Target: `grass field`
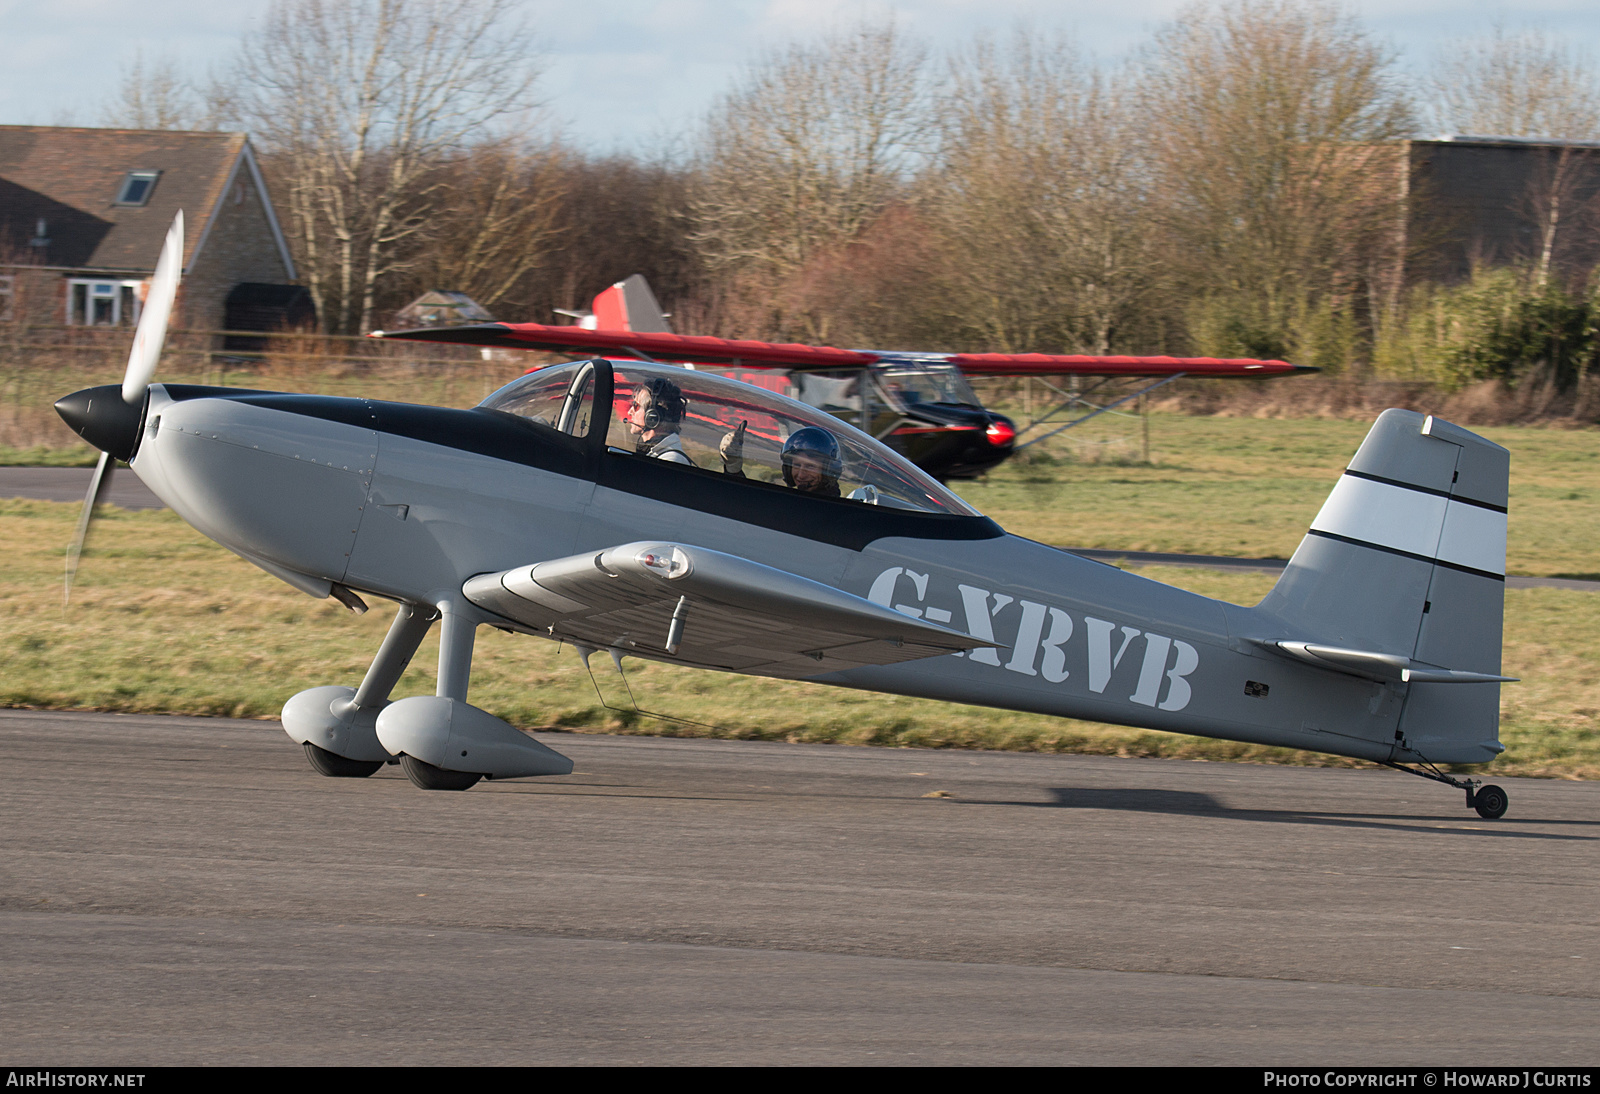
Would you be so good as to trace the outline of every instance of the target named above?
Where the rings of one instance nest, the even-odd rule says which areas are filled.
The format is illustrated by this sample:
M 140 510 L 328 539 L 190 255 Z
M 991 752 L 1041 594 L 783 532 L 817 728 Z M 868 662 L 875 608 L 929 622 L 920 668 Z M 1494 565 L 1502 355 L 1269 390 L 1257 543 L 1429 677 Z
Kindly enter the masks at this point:
M 1041 459 L 1015 458 L 980 481 L 956 486 L 966 499 L 1016 534 L 1057 545 L 1250 557 L 1289 557 L 1366 432 L 1371 422 L 1156 416 L 1151 421 L 1151 464 L 1143 465 L 1126 458 L 1132 446 L 1111 450 L 1124 458 L 1098 461 L 1067 458 L 1061 445 Z M 1600 577 L 1600 431 L 1509 427 L 1478 430 L 1513 453 L 1508 546 L 1508 572 L 1536 576 Z
M 213 545 L 168 512 L 106 511 L 84 560 L 70 609 L 63 613 L 60 596 L 61 555 L 76 516 L 73 505 L 0 499 L 0 615 L 0 705 L 273 718 L 290 694 L 317 683 L 357 684 L 389 621 L 382 605 L 359 618 L 330 601 L 313 601 Z M 606 656 L 594 657 L 594 681 L 570 648 L 486 629 L 479 633 L 472 701 L 522 727 L 908 746 L 1012 749 L 1320 764 L 1346 764 L 1331 757 L 1058 719 L 682 669 L 629 659 L 624 663 L 639 707 L 684 721 L 640 716 Z M 1508 591 L 1505 672 L 1525 679 L 1504 689 L 1502 738 L 1509 750 L 1487 769 L 1493 773 L 1587 778 L 1600 776 L 1600 652 L 1600 595 L 1553 589 Z M 1270 576 L 1183 569 L 1151 569 L 1148 576 L 1235 602 L 1252 604 L 1268 589 Z M 432 693 L 437 648 L 430 638 L 399 687 L 396 696 Z

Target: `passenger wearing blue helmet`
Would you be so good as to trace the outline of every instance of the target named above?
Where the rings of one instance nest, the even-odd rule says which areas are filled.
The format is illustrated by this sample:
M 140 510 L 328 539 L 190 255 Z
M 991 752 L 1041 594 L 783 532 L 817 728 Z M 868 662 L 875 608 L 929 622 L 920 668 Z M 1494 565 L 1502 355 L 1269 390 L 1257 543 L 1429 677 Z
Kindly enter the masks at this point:
M 819 427 L 807 426 L 793 432 L 784 444 L 781 454 L 783 476 L 787 485 L 799 491 L 819 496 L 836 498 L 841 496 L 838 479 L 842 471 L 839 442 L 830 432 Z

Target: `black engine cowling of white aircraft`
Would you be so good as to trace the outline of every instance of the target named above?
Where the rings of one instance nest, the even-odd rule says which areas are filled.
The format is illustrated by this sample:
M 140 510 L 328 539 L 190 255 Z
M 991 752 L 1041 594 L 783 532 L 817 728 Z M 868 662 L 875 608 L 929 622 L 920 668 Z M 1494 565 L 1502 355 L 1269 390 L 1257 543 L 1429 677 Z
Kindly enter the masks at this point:
M 148 395 L 136 406 L 129 405 L 122 397 L 122 385 L 106 385 L 81 390 L 60 399 L 54 404 L 57 412 L 73 431 L 93 446 L 124 462 L 131 461 L 138 449 L 146 409 L 148 405 Z

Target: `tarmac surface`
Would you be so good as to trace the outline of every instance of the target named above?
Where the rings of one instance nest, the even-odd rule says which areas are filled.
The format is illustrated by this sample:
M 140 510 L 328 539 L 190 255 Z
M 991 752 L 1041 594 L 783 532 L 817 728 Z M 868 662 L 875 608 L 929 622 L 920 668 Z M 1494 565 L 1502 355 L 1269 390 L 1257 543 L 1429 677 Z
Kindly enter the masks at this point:
M 92 476 L 92 468 L 24 468 L 0 467 L 0 497 L 18 497 L 42 500 L 82 502 Z M 1286 560 L 1078 548 L 1063 549 L 1095 560 L 1132 566 L 1165 565 L 1219 569 L 1261 570 L 1279 572 L 1286 566 Z M 115 472 L 106 501 L 125 509 L 159 509 L 165 506 L 131 471 L 123 468 Z M 1600 591 L 1600 582 L 1580 579 L 1513 576 L 1506 578 L 1508 588 L 1555 587 L 1587 591 Z
M 86 496 L 94 468 L 26 467 L 0 467 L 0 496 L 53 501 L 82 503 Z M 112 473 L 112 483 L 104 501 L 122 508 L 133 510 L 166 508 L 164 504 L 128 467 L 117 467 Z
M 1594 1065 L 1600 1058 L 1600 912 L 1594 899 L 1600 835 L 1600 783 L 1506 779 L 1511 812 L 1493 823 L 1464 809 L 1459 791 L 1388 771 L 552 734 L 540 738 L 577 761 L 573 776 L 484 784 L 464 793 L 417 791 L 394 766 L 365 781 L 320 778 L 273 722 L 0 710 L 0 1054 L 5 1064 L 460 1063 L 874 1063 Z

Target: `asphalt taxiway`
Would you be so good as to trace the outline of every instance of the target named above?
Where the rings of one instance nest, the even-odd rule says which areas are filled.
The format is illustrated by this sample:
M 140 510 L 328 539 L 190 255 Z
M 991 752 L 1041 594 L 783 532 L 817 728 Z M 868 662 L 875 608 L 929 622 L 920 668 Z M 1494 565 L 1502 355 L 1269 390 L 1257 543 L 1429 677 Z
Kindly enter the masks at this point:
M 52 501 L 82 503 L 93 476 L 93 468 L 27 467 L 0 467 L 0 496 Z M 124 467 L 112 474 L 111 486 L 102 499 L 106 503 L 133 510 L 165 508 L 165 504 L 131 471 Z
M 1491 823 L 1464 809 L 1459 792 L 1390 772 L 1079 757 L 546 734 L 542 739 L 577 760 L 573 776 L 482 785 L 464 793 L 418 791 L 393 767 L 365 781 L 317 777 L 275 723 L 3 710 L 0 715 L 0 1054 L 8 1064 L 317 1063 L 874 1063 L 1593 1064 L 1600 1055 L 1599 784 L 1509 779 L 1510 815 Z

